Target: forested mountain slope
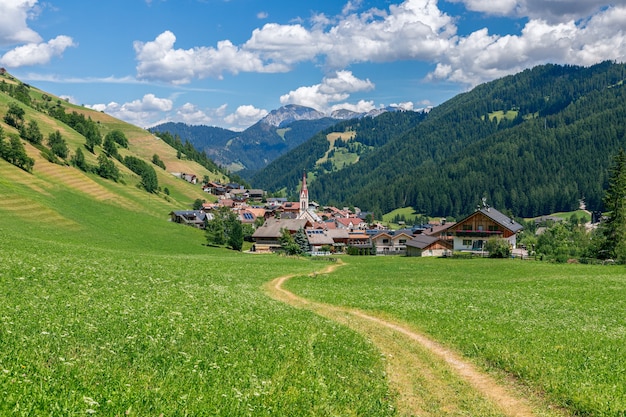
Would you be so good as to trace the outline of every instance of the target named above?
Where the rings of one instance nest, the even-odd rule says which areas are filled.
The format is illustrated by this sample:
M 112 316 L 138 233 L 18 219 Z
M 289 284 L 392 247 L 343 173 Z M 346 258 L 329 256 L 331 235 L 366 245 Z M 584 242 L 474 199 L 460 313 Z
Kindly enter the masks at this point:
M 295 191 L 300 181 L 303 170 L 307 171 L 312 178 L 321 177 L 330 172 L 336 172 L 358 162 L 364 156 L 375 151 L 393 138 L 405 132 L 426 118 L 426 112 L 396 111 L 384 113 L 375 117 L 366 117 L 341 122 L 319 133 L 293 150 L 278 158 L 263 169 L 257 172 L 250 180 L 255 184 L 262 185 L 270 190 L 277 190 L 285 188 L 290 192 Z
M 310 197 L 324 204 L 353 204 L 363 209 L 384 213 L 398 207 L 411 206 L 421 213 L 444 216 L 469 213 L 484 196 L 492 206 L 502 209 L 510 209 L 515 215 L 530 216 L 577 208 L 582 197 L 593 210 L 601 208 L 607 173 L 612 155 L 626 145 L 625 121 L 626 117 L 626 65 L 607 62 L 590 67 L 544 65 L 479 86 L 434 108 L 423 121 L 362 156 L 358 162 L 337 171 L 319 175 L 309 185 Z M 311 169 L 310 160 L 304 161 L 297 169 Z M 294 167 L 283 165 L 286 170 Z

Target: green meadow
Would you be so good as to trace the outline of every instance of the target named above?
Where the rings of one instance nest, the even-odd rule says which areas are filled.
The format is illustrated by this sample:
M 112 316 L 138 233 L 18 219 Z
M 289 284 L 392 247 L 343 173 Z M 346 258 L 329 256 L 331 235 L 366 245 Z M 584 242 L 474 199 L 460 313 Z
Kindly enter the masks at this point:
M 550 402 L 581 416 L 626 416 L 626 271 L 623 267 L 541 263 L 532 261 L 475 259 L 439 259 L 350 257 L 345 260 L 347 264 L 331 274 L 293 279 L 286 284 L 286 288 L 304 297 L 331 304 L 356 308 L 406 323 L 465 355 L 487 369 L 512 375 L 535 392 L 543 393 Z
M 623 417 L 626 413 L 626 272 L 621 266 L 558 264 L 513 260 L 463 259 L 421 259 L 398 257 L 344 257 L 345 264 L 331 274 L 318 274 L 328 263 L 311 259 L 245 254 L 206 246 L 202 232 L 166 221 L 171 208 L 163 198 L 87 175 L 99 188 L 65 187 L 55 178 L 23 173 L 0 160 L 0 415 L 128 415 L 261 416 L 265 415 L 376 416 L 397 415 L 397 394 L 391 390 L 384 357 L 366 337 L 333 321 L 270 299 L 262 286 L 277 276 L 296 275 L 285 286 L 301 296 L 327 303 L 358 308 L 408 325 L 447 345 L 503 379 L 509 376 L 573 415 Z
M 273 256 L 253 256 L 205 246 L 202 232 L 169 222 L 167 212 L 144 210 L 126 210 L 60 187 L 38 194 L 27 192 L 0 179 L 0 415 L 107 415 L 167 416 L 360 415 L 395 415 L 393 396 L 389 390 L 380 356 L 371 343 L 353 331 L 306 311 L 298 310 L 270 298 L 261 290 L 264 283 L 282 274 L 309 274 L 324 263 Z

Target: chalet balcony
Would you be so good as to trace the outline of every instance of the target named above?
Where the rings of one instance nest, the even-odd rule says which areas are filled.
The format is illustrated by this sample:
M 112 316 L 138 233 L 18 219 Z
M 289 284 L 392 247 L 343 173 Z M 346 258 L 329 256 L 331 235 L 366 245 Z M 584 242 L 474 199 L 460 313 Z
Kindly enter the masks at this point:
M 499 237 L 504 233 L 501 231 L 496 231 L 474 230 L 458 230 L 453 233 L 459 237 Z

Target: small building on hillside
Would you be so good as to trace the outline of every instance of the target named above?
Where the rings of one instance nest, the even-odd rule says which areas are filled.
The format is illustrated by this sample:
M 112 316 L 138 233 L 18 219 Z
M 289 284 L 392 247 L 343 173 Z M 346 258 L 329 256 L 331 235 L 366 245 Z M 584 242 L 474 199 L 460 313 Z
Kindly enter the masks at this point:
M 200 210 L 187 210 L 183 211 L 176 211 L 170 212 L 170 221 L 195 227 L 200 229 L 204 229 L 207 221 L 211 221 L 213 219 L 213 215 Z
M 523 228 L 523 226 L 510 217 L 491 207 L 483 203 L 476 211 L 455 224 L 447 230 L 453 237 L 453 247 L 455 251 L 482 251 L 487 240 L 495 237 L 507 240 L 512 249 L 516 249 L 516 241 L 517 235 Z

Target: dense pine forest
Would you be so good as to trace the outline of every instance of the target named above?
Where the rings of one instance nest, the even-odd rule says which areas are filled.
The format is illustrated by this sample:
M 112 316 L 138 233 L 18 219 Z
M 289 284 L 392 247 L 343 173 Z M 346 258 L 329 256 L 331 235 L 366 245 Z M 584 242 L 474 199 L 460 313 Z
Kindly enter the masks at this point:
M 590 209 L 602 209 L 602 197 L 607 185 L 607 171 L 611 161 L 620 148 L 626 147 L 626 86 L 626 65 L 606 62 L 590 67 L 544 65 L 479 86 L 444 103 L 423 116 L 412 119 L 405 113 L 342 123 L 324 132 L 272 163 L 253 178 L 253 183 L 273 189 L 284 187 L 289 191 L 295 188 L 299 172 L 306 170 L 316 174 L 308 186 L 311 197 L 326 204 L 353 204 L 365 210 L 384 213 L 399 207 L 412 206 L 419 213 L 442 216 L 457 216 L 469 213 L 483 196 L 494 206 L 524 217 L 575 209 L 582 198 Z M 342 169 L 320 169 L 320 159 L 328 149 L 328 132 L 354 129 L 355 140 L 369 145 L 357 162 Z

